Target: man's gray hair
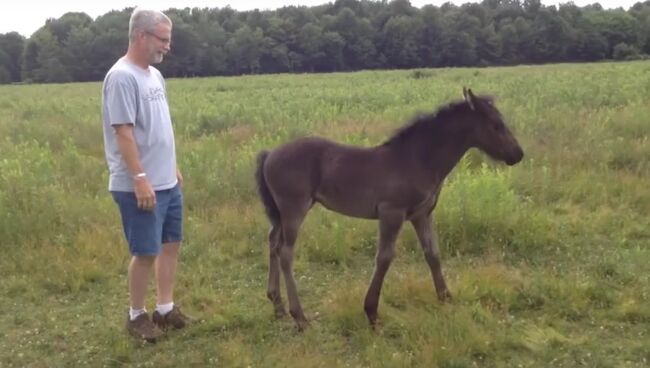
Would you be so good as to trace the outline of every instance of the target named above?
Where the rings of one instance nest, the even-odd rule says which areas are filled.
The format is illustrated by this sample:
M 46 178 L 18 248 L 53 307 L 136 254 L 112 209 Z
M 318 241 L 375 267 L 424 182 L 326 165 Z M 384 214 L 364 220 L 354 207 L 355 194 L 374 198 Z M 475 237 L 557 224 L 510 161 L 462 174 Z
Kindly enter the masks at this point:
M 154 32 L 156 24 L 165 23 L 171 25 L 172 23 L 169 17 L 160 11 L 157 10 L 145 9 L 139 7 L 135 9 L 131 15 L 129 23 L 129 40 L 134 41 L 138 31 Z

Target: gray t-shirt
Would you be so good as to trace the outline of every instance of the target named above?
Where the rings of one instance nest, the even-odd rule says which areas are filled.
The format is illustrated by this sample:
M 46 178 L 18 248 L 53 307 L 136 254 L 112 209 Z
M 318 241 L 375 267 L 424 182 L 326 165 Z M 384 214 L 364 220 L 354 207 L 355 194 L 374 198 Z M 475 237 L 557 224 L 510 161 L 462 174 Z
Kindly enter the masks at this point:
M 123 57 L 117 61 L 107 73 L 103 83 L 102 98 L 103 128 L 106 159 L 109 169 L 109 191 L 134 191 L 133 178 L 119 150 L 117 139 L 113 126 L 123 124 L 133 124 L 136 144 L 143 169 L 154 190 L 162 190 L 172 188 L 177 184 L 175 142 L 170 113 L 166 97 L 165 82 L 160 72 L 152 66 L 145 70 L 128 61 Z

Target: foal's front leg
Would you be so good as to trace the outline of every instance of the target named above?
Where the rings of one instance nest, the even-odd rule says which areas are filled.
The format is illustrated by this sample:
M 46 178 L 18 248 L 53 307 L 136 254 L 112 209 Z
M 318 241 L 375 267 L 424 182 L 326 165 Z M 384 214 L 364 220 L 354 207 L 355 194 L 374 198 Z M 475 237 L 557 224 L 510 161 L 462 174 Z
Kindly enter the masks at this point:
M 379 297 L 385 275 L 395 255 L 395 241 L 398 235 L 404 220 L 404 212 L 387 208 L 379 207 L 379 241 L 376 256 L 375 268 L 372 279 L 365 298 L 364 305 L 364 309 L 370 324 L 374 327 L 376 322 Z
M 429 266 L 439 300 L 444 301 L 451 298 L 451 295 L 447 288 L 442 272 L 439 254 L 439 249 L 433 232 L 432 217 L 431 213 L 418 217 L 411 220 L 413 226 L 415 230 L 426 260 Z

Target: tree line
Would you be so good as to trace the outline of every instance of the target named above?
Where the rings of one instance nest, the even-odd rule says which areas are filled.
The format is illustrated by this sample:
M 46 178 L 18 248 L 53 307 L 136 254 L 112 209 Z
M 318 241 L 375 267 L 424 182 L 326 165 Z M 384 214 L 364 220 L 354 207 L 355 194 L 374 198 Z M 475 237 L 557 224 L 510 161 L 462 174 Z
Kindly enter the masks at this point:
M 480 3 L 429 5 L 417 8 L 407 0 L 337 0 L 320 6 L 289 6 L 267 11 L 236 11 L 230 8 L 173 8 L 166 11 L 174 23 L 171 53 L 159 67 L 167 77 L 182 77 L 271 73 L 351 71 L 355 70 L 465 66 L 481 66 L 638 59 L 647 57 L 650 52 L 650 1 L 639 2 L 629 9 L 603 9 L 598 3 L 582 7 L 569 3 L 557 6 L 545 6 L 538 0 L 484 0 Z M 57 19 L 48 19 L 44 25 L 27 39 L 15 32 L 0 34 L 0 83 L 39 83 L 101 80 L 114 61 L 125 53 L 128 43 L 128 21 L 133 8 L 126 8 L 121 11 L 112 11 L 93 19 L 85 13 L 69 12 Z

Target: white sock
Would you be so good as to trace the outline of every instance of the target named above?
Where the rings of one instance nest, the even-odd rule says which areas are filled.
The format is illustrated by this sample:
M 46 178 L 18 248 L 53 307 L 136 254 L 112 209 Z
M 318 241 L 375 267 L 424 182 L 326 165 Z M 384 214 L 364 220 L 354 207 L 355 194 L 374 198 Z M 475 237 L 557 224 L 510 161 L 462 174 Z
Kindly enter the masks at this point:
M 173 300 L 172 302 L 165 304 L 157 305 L 156 308 L 156 312 L 157 310 L 159 314 L 164 316 L 165 315 L 171 311 L 173 309 L 174 305 Z
M 142 314 L 146 313 L 146 308 L 138 309 L 137 310 L 130 307 L 129 313 L 130 317 L 131 322 L 132 321 Z

